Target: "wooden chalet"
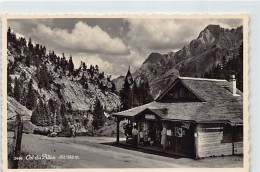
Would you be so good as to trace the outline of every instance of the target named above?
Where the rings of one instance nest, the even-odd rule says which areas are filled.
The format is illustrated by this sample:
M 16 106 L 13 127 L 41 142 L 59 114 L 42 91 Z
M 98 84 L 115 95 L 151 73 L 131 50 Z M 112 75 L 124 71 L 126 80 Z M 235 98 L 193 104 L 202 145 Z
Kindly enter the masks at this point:
M 225 80 L 183 77 L 179 77 L 163 92 L 151 103 L 113 114 L 117 119 L 117 142 L 119 142 L 119 125 L 120 121 L 127 119 L 129 123 L 138 127 L 138 146 L 150 148 L 156 148 L 159 150 L 182 156 L 187 156 L 195 158 L 200 158 L 214 156 L 230 155 L 239 154 L 243 154 L 243 93 L 236 88 L 236 81 L 233 75 L 230 81 Z M 152 141 L 153 144 L 140 144 L 140 131 L 144 136 L 144 141 Z M 165 136 L 165 141 L 161 144 L 162 132 L 163 128 L 166 129 Z

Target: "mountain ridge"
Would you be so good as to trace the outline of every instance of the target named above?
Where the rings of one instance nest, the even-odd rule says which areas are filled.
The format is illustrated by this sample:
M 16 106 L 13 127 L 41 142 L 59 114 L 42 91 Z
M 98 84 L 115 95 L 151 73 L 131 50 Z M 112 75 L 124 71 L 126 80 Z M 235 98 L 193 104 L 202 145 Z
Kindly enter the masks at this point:
M 161 91 L 178 76 L 199 77 L 203 77 L 203 75 L 214 67 L 222 63 L 223 56 L 227 57 L 227 62 L 232 59 L 234 55 L 238 53 L 239 49 L 243 42 L 243 26 L 240 26 L 235 29 L 227 29 L 223 28 L 218 25 L 209 25 L 201 31 L 196 39 L 191 40 L 189 44 L 184 46 L 179 50 L 175 52 L 170 52 L 166 54 L 162 54 L 154 52 L 149 55 L 140 68 L 133 73 L 133 77 L 137 84 L 148 81 L 151 87 L 151 92 L 154 98 L 159 94 L 160 90 Z M 122 85 L 118 83 L 116 85 Z

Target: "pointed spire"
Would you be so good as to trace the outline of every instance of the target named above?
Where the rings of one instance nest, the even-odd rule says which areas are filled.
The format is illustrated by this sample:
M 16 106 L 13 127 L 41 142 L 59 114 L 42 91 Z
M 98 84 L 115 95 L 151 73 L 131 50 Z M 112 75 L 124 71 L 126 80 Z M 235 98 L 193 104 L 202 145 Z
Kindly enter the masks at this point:
M 128 85 L 132 85 L 134 83 L 130 70 L 130 66 L 129 64 L 129 69 L 126 76 L 126 81 Z

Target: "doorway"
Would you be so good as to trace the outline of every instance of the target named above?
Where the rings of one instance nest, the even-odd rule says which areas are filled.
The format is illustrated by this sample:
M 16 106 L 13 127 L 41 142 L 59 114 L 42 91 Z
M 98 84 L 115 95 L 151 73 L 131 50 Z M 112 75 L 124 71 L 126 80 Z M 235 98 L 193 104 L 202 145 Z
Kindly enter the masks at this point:
M 140 133 L 142 132 L 143 134 L 139 134 L 142 135 L 143 135 L 143 139 L 142 136 L 140 138 L 140 144 L 141 146 L 154 147 L 161 147 L 161 135 L 162 125 L 159 121 L 151 120 L 140 121 Z
M 192 157 L 195 155 L 194 151 L 194 141 L 195 143 L 194 134 L 194 126 L 192 123 L 176 122 L 167 122 L 166 125 L 167 133 L 167 137 L 166 151 L 170 153 L 172 153 L 178 155 Z

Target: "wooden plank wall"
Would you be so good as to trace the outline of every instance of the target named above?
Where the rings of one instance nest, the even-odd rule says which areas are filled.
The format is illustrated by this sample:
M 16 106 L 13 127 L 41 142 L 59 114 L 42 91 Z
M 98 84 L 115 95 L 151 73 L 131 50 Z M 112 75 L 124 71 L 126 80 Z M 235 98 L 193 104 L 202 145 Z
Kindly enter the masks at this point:
M 235 126 L 234 129 L 234 154 L 243 154 L 243 126 Z
M 243 142 L 241 141 L 239 142 L 234 142 L 234 154 L 238 155 L 243 154 Z
M 224 135 L 224 127 L 226 126 L 222 126 L 218 124 L 199 124 L 197 129 L 198 137 L 197 135 L 198 145 L 197 156 L 200 158 L 204 157 L 217 156 L 228 155 L 232 155 L 232 130 Z M 231 139 L 228 138 L 231 137 Z M 225 140 L 222 139 L 224 138 Z

